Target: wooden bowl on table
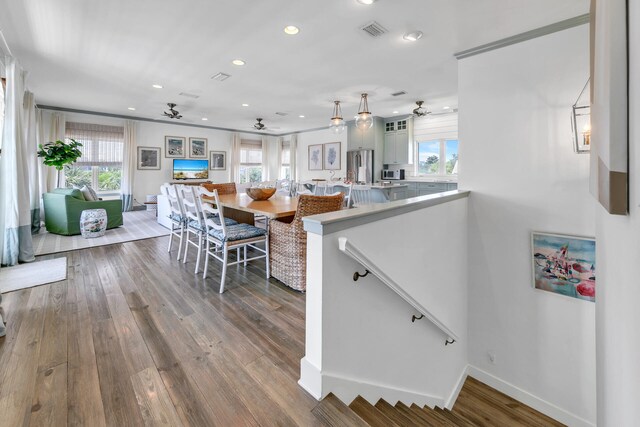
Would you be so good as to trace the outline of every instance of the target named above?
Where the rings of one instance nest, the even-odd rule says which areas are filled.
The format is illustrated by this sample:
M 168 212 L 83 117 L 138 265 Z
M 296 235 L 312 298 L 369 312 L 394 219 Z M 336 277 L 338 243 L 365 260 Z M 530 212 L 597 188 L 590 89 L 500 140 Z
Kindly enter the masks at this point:
M 276 192 L 276 188 L 265 188 L 251 187 L 246 189 L 247 195 L 254 200 L 258 201 L 265 200 L 269 199 Z

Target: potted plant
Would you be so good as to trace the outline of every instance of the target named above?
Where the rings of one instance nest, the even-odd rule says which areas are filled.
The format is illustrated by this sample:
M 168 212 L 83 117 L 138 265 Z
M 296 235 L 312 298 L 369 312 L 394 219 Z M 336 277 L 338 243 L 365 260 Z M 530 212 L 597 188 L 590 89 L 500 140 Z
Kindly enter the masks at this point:
M 48 166 L 52 166 L 56 168 L 57 172 L 56 183 L 56 187 L 58 187 L 60 182 L 60 173 L 64 168 L 67 165 L 74 163 L 82 154 L 79 148 L 82 144 L 73 139 L 70 139 L 71 142 L 67 143 L 60 140 L 39 145 L 38 156 L 44 158 L 43 163 Z

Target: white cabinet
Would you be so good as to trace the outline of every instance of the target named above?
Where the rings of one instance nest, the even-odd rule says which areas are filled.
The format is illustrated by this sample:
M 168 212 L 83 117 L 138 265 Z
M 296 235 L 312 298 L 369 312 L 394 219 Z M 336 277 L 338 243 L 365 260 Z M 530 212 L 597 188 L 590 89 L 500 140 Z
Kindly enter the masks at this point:
M 413 120 L 409 118 L 385 123 L 384 146 L 383 164 L 409 164 L 413 163 L 412 157 L 413 141 Z

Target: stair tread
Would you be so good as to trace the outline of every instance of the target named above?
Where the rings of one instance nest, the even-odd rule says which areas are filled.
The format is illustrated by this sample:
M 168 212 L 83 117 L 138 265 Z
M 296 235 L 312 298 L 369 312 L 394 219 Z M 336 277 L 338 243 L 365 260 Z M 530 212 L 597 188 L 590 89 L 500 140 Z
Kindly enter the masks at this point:
M 391 418 L 387 417 L 384 413 L 374 406 L 361 396 L 357 396 L 348 407 L 350 408 L 372 427 L 400 427 L 402 426 L 394 422 Z
M 421 412 L 417 412 L 413 410 L 402 402 L 398 402 L 395 407 L 404 414 L 408 417 L 413 419 L 416 424 L 415 425 L 431 427 L 440 427 L 442 424 L 434 420 Z
M 514 425 L 518 425 L 519 421 L 523 425 L 542 427 L 552 426 L 555 427 L 563 426 L 563 424 L 508 396 L 472 377 L 467 378 L 454 407 L 457 411 L 459 403 L 461 409 L 473 410 L 474 404 L 481 404 L 484 406 L 490 406 L 498 411 L 500 417 L 506 422 L 510 422 Z M 517 420 L 513 421 L 516 416 Z
M 419 413 L 425 418 L 429 420 L 433 425 L 438 426 L 455 427 L 454 423 L 445 417 L 439 414 L 434 410 L 428 407 L 421 408 L 415 404 L 410 405 L 410 409 L 417 413 Z
M 412 420 L 399 411 L 393 406 L 381 398 L 374 406 L 400 426 L 408 426 L 412 425 Z
M 485 425 L 493 425 L 491 424 L 477 424 L 472 421 L 463 415 L 465 414 L 455 413 L 446 409 L 439 408 L 435 408 L 435 411 L 449 420 L 459 427 L 474 427 L 478 425 L 484 426 Z
M 365 421 L 338 398 L 330 392 L 326 397 L 315 406 L 312 410 L 313 415 L 321 421 L 324 425 L 334 427 L 342 426 L 355 427 L 367 427 L 368 425 L 366 421 Z

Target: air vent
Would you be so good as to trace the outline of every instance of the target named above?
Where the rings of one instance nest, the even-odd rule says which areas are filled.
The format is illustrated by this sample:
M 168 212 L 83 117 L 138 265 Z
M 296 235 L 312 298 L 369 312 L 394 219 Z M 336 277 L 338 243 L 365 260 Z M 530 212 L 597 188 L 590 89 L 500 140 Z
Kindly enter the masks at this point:
M 288 115 L 288 113 L 282 112 L 276 112 L 275 114 L 280 116 L 284 116 L 283 117 Z
M 403 95 L 405 95 L 408 93 L 405 91 L 400 91 L 390 94 L 395 97 Z
M 190 98 L 197 99 L 201 96 L 193 94 L 190 93 L 182 92 L 178 95 Z
M 217 81 L 223 81 L 231 77 L 231 75 L 224 73 L 220 72 L 210 78 Z
M 375 21 L 373 21 L 368 24 L 360 28 L 364 31 L 373 37 L 378 37 L 386 33 L 387 31 L 382 25 Z

